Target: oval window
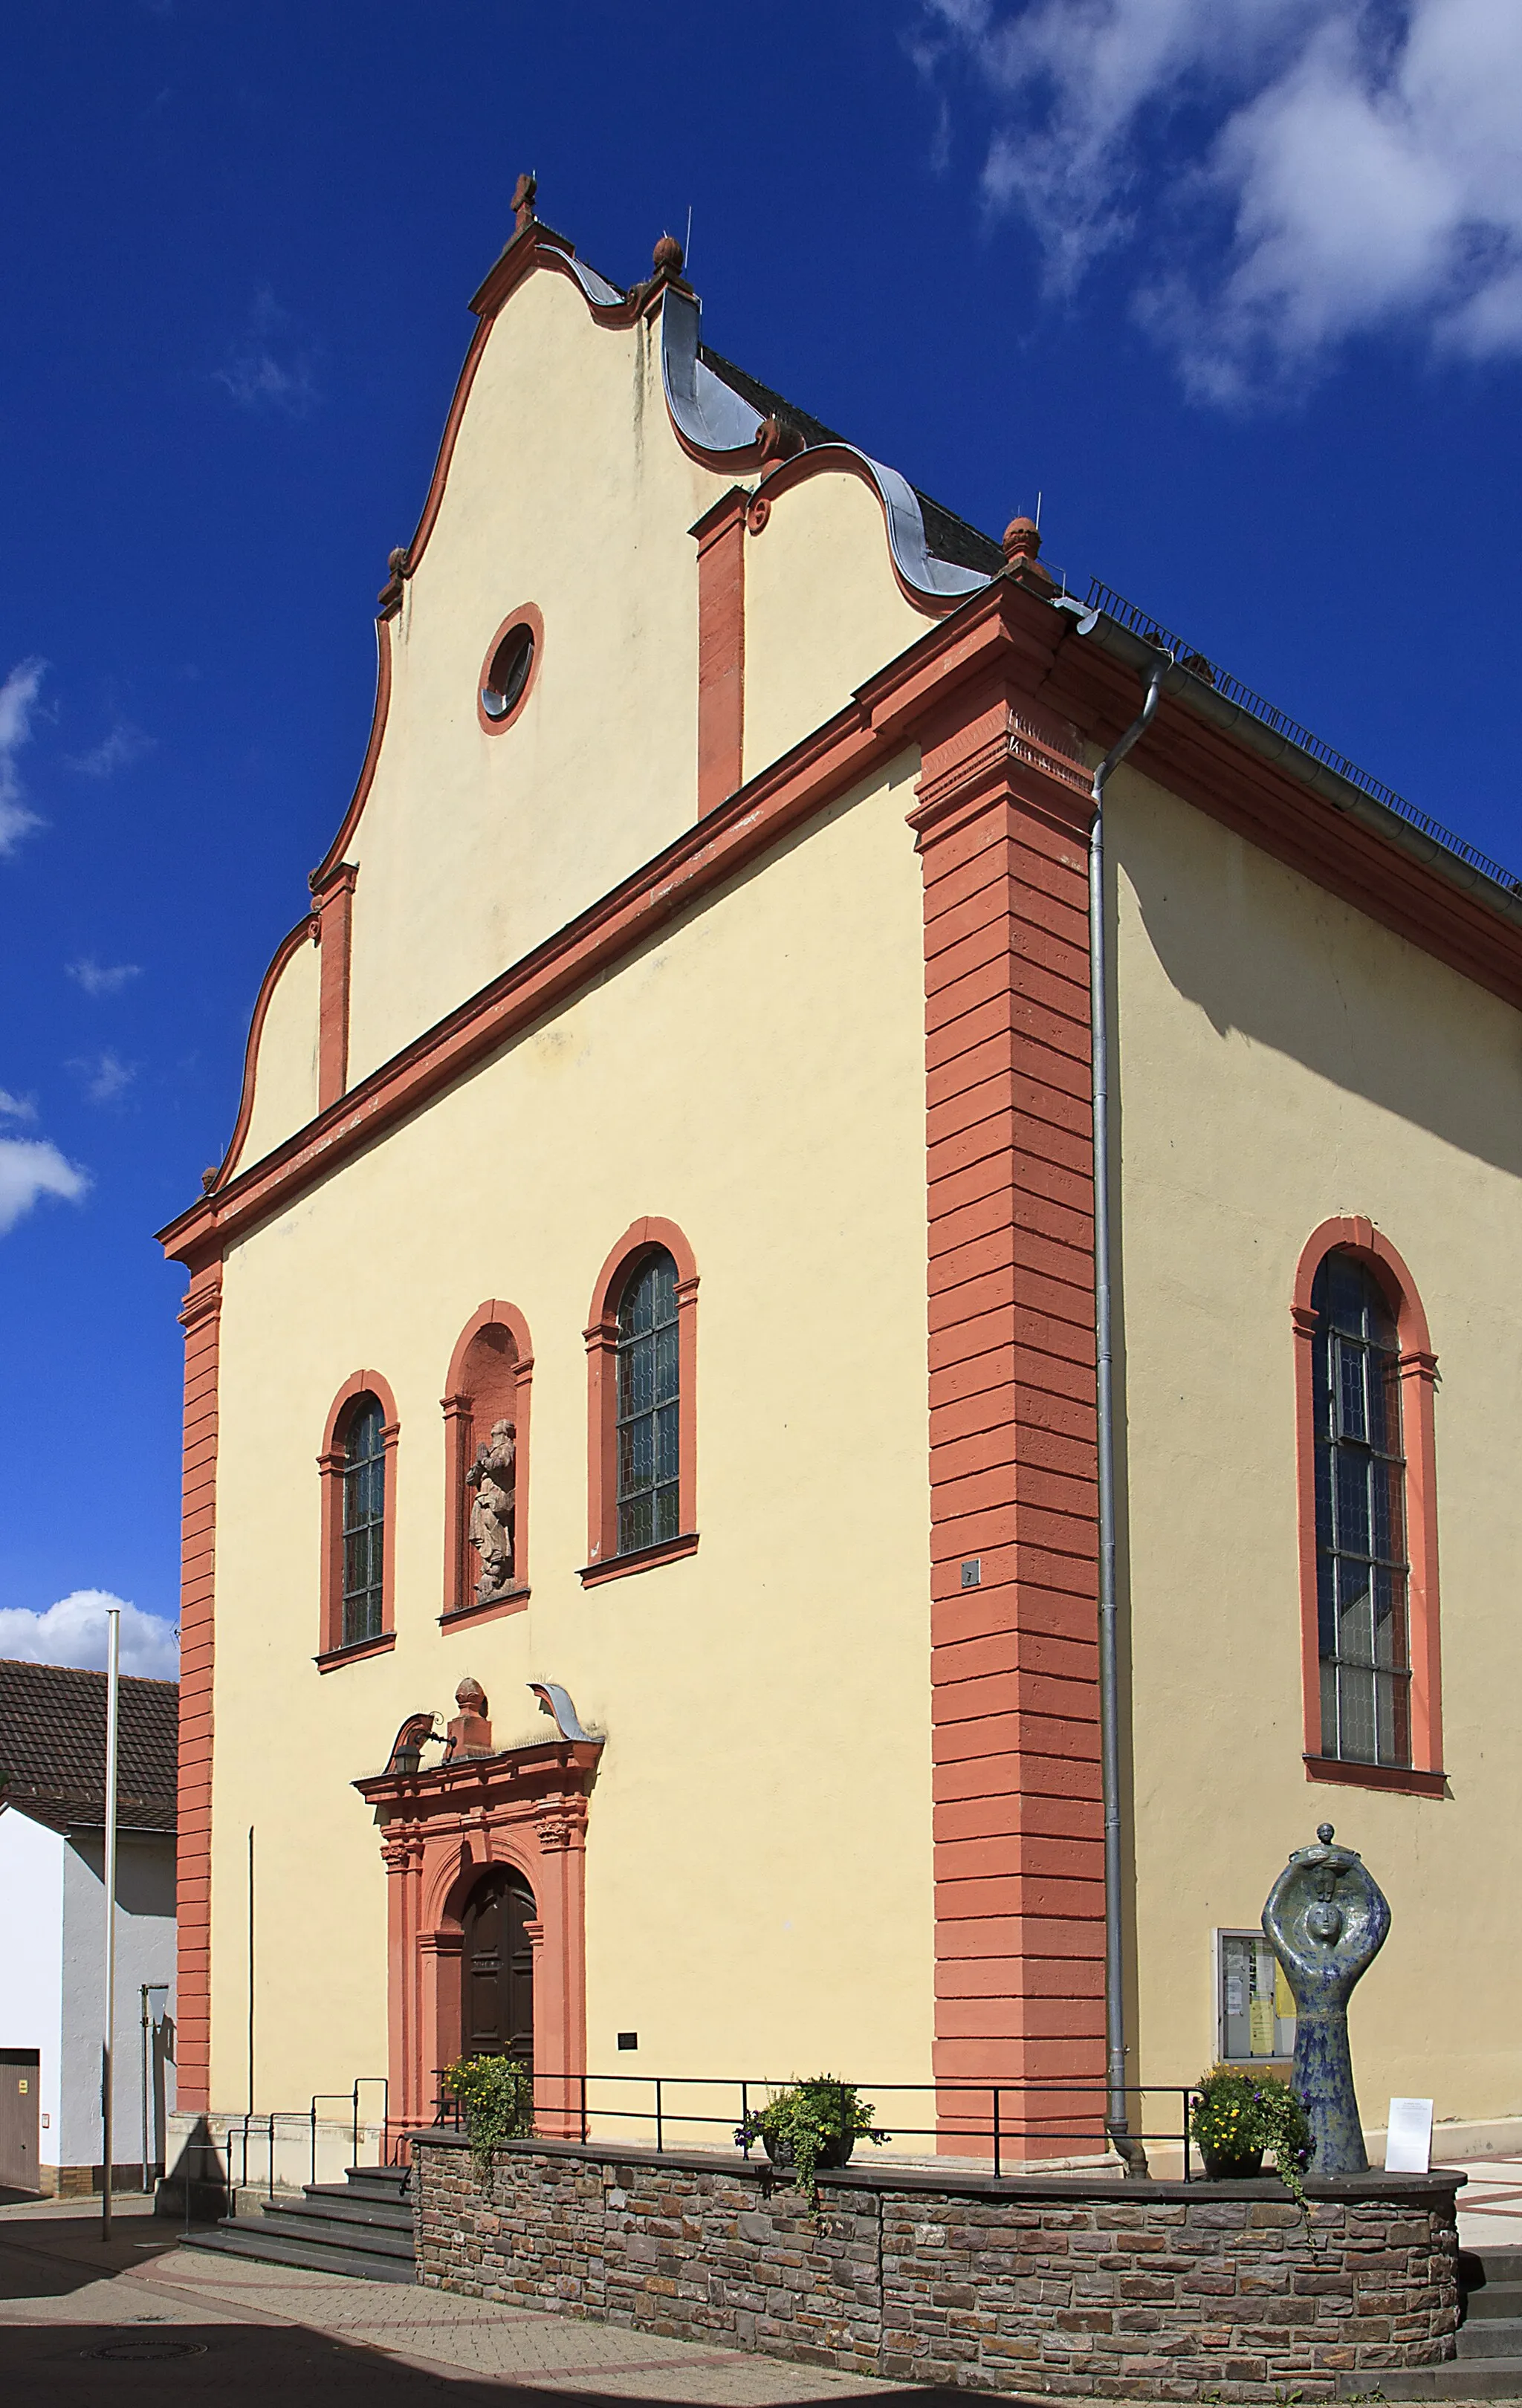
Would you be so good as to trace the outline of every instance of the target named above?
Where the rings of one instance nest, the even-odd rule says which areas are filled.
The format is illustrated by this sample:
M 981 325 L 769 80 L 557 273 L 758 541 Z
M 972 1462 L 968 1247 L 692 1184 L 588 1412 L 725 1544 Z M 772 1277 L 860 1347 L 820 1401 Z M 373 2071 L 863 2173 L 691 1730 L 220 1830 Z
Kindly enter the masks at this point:
M 481 708 L 486 719 L 498 724 L 510 716 L 524 694 L 534 661 L 535 637 L 532 626 L 521 622 L 509 630 L 492 656 L 481 691 Z

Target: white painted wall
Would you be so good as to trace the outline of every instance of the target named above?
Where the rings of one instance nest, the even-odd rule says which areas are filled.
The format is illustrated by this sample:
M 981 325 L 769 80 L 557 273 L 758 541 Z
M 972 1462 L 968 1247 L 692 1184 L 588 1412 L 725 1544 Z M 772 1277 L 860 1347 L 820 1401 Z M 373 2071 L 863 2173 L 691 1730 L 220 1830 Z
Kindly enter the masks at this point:
M 104 1880 L 102 1834 L 79 1832 L 65 1844 L 63 1871 L 62 1985 L 63 2073 L 59 2163 L 93 2166 L 101 2159 L 103 2141 L 100 2101 L 102 2018 L 104 1997 Z M 118 1844 L 114 2157 L 121 2164 L 140 2160 L 140 1984 L 175 1981 L 175 1844 L 172 1837 L 121 1834 Z M 170 2069 L 167 2105 L 174 2106 L 173 2072 Z
M 61 2067 L 63 1897 L 66 1843 L 62 1836 L 11 1808 L 0 1811 L 0 2046 L 40 2051 L 40 2162 L 59 2164 Z

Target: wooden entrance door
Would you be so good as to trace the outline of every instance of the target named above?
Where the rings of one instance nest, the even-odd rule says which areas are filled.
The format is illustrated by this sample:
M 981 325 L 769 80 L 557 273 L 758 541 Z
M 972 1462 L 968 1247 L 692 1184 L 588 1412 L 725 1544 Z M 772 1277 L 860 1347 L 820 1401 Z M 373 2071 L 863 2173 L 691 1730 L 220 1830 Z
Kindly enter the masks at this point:
M 7 2048 L 0 2050 L 0 2186 L 35 2192 L 38 2189 L 39 2088 L 39 2052 Z
M 463 2055 L 510 2055 L 527 2066 L 533 2066 L 533 1947 L 526 1927 L 536 1919 L 535 1899 L 521 1874 L 498 1867 L 486 1874 L 472 1892 L 464 1917 L 462 2026 Z

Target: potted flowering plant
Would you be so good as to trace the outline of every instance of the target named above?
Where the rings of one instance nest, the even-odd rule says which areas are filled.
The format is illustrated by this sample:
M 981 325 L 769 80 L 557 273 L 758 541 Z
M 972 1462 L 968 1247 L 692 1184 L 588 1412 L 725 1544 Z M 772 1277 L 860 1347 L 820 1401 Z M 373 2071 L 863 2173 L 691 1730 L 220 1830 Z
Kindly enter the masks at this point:
M 443 2088 L 463 2109 L 467 2130 L 477 2163 L 489 2168 L 494 2149 L 501 2141 L 533 2134 L 535 2116 L 533 2069 L 510 2057 L 480 2056 L 457 2060 L 443 2071 Z
M 1305 2213 L 1306 2203 L 1301 2176 L 1311 2158 L 1313 2144 L 1309 2123 L 1302 2102 L 1289 2085 L 1277 2077 L 1218 2065 L 1202 2077 L 1191 2098 L 1190 2131 L 1204 2158 L 1207 2174 L 1213 2179 L 1239 2179 L 1259 2173 L 1265 2150 L 1271 2150 L 1279 2176 Z
M 760 2140 L 770 2161 L 782 2171 L 795 2172 L 800 2184 L 817 2196 L 817 2172 L 845 2165 L 859 2136 L 880 2145 L 892 2136 L 874 2126 L 872 2106 L 860 2100 L 856 2086 L 832 2076 L 821 2075 L 794 2083 L 779 2091 L 764 2107 L 748 2114 L 736 2129 L 736 2142 L 742 2146 Z

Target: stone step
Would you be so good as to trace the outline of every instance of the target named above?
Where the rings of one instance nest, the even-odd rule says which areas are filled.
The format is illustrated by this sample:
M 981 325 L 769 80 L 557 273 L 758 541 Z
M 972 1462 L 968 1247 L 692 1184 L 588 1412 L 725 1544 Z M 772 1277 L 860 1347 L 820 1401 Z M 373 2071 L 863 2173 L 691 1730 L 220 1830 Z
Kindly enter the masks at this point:
M 1457 2358 L 1462 2361 L 1516 2358 L 1522 2358 L 1522 2316 L 1500 2316 L 1492 2318 L 1466 2318 L 1457 2334 Z
M 414 2243 L 410 2223 L 402 2229 L 345 2218 L 301 2207 L 286 2210 L 266 2208 L 253 2228 L 262 2235 L 272 2233 L 388 2258 L 412 2259 Z M 243 2229 L 251 2229 L 251 2219 Z
M 1487 2283 L 1482 2286 L 1465 2291 L 1465 2315 L 1467 2320 L 1506 2318 L 1522 2319 L 1522 2283 Z
M 260 2223 L 224 2223 L 189 2234 L 183 2244 L 265 2263 L 282 2264 L 389 2283 L 414 2284 L 416 2272 L 412 2258 L 381 2255 L 265 2229 Z
M 339 2186 L 315 2185 L 306 2186 L 301 2201 L 276 2201 L 274 2207 L 299 2214 L 309 2212 L 352 2225 L 411 2234 L 413 2222 L 410 2202 L 396 2198 L 357 2194 Z
M 1338 2398 L 1350 2400 L 1474 2401 L 1484 2400 L 1522 2400 L 1522 2356 L 1468 2360 L 1409 2370 L 1379 2369 L 1345 2372 L 1338 2377 Z
M 1522 2283 L 1522 2249 L 1485 2246 L 1474 2248 L 1461 2248 L 1459 2254 L 1459 2279 L 1466 2288 Z
M 346 2170 L 345 2184 L 353 2195 L 395 2200 L 410 2197 L 410 2169 L 403 2167 L 353 2166 Z M 337 2186 L 323 2186 L 324 2189 Z

